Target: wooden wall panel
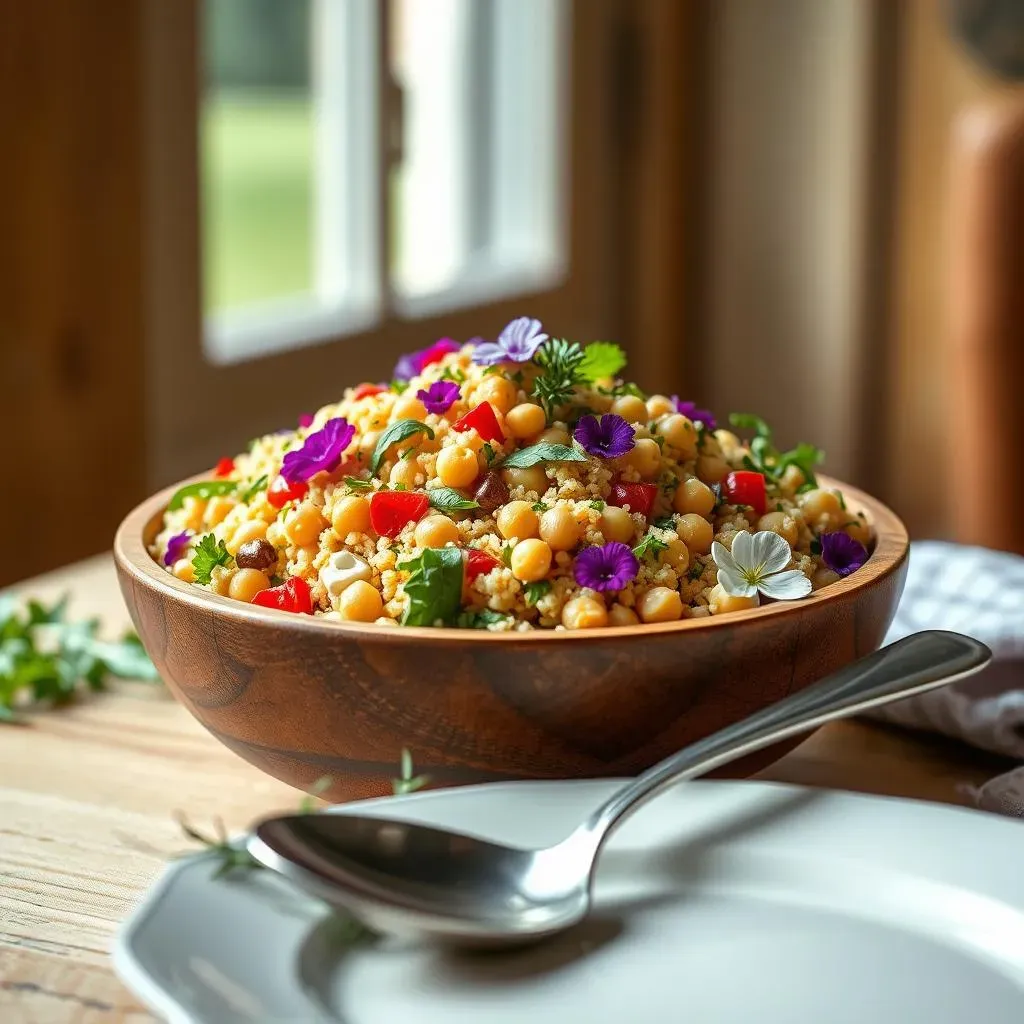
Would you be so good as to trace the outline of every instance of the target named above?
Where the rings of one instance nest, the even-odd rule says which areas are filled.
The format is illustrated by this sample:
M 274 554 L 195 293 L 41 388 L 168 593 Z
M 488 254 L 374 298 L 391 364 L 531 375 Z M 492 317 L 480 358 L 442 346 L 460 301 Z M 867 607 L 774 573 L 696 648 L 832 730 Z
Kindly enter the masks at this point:
M 105 0 L 101 5 L 34 0 L 4 5 L 0 37 L 0 123 L 4 124 L 0 177 L 0 535 L 3 539 L 0 585 L 108 547 L 120 517 L 145 494 L 140 286 L 140 129 L 137 4 L 132 0 Z

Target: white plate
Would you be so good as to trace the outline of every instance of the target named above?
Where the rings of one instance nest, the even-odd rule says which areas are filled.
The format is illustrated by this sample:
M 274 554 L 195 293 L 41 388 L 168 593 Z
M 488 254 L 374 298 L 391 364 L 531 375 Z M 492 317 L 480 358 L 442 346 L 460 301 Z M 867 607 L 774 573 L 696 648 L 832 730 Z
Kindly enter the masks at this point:
M 601 859 L 595 916 L 579 930 L 530 949 L 497 955 L 445 953 L 433 948 L 393 945 L 348 948 L 332 939 L 331 920 L 321 906 L 300 897 L 262 871 L 231 881 L 213 880 L 210 858 L 196 857 L 170 867 L 119 933 L 114 954 L 117 972 L 140 997 L 175 1024 L 338 1022 L 353 1024 L 598 1024 L 677 1022 L 700 1024 L 1019 1024 L 1024 1018 L 1024 827 L 1017 821 L 942 806 L 752 782 L 695 782 L 668 792 L 624 824 Z M 566 783 L 513 783 L 440 791 L 358 805 L 360 810 L 439 824 L 526 846 L 556 841 L 617 786 L 615 781 Z

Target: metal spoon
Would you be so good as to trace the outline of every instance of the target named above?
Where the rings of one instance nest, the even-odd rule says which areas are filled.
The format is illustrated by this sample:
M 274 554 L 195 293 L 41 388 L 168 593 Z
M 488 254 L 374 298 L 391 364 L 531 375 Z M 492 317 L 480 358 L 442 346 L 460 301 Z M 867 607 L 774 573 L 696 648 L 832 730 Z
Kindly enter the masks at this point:
M 849 665 L 816 684 L 687 747 L 628 782 L 559 844 L 543 849 L 520 849 L 424 825 L 349 813 L 277 817 L 261 822 L 247 843 L 255 860 L 381 932 L 430 936 L 460 945 L 519 944 L 561 931 L 579 922 L 589 912 L 591 886 L 599 853 L 612 831 L 636 810 L 672 784 L 702 774 L 774 743 L 831 721 L 971 675 L 990 661 L 991 651 L 978 641 L 952 632 L 931 631 L 915 634 Z

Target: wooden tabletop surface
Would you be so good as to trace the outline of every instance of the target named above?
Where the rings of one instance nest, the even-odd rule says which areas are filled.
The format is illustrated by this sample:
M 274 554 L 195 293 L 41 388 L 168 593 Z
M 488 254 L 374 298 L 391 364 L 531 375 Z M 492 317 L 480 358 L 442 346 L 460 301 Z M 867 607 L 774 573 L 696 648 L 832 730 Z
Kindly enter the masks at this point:
M 242 761 L 207 734 L 159 686 L 129 683 L 66 708 L 32 715 L 25 727 L 0 726 L 0 1020 L 7 1024 L 137 1024 L 154 1020 L 113 976 L 108 953 L 115 930 L 170 855 L 188 848 L 173 814 L 181 811 L 200 827 L 219 815 L 231 830 L 241 830 L 264 812 L 295 807 L 299 794 Z M 963 804 L 962 784 L 978 784 L 1004 768 L 1006 763 L 954 744 L 858 721 L 826 726 L 761 776 L 773 780 Z M 16 591 L 46 600 L 69 592 L 71 615 L 100 616 L 113 635 L 129 624 L 108 556 L 102 556 L 16 587 Z

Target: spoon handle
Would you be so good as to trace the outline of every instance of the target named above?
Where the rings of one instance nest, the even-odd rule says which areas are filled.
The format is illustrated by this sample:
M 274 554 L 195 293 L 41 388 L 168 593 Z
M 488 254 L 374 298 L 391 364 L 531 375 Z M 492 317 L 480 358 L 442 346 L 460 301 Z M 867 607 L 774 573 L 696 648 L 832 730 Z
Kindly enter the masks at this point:
M 576 831 L 577 840 L 584 831 L 599 850 L 607 836 L 636 809 L 676 782 L 697 776 L 775 743 L 831 721 L 966 677 L 983 668 L 992 658 L 987 646 L 969 637 L 947 631 L 924 631 L 910 636 L 858 660 L 797 693 L 688 746 L 644 772 L 612 796 Z

